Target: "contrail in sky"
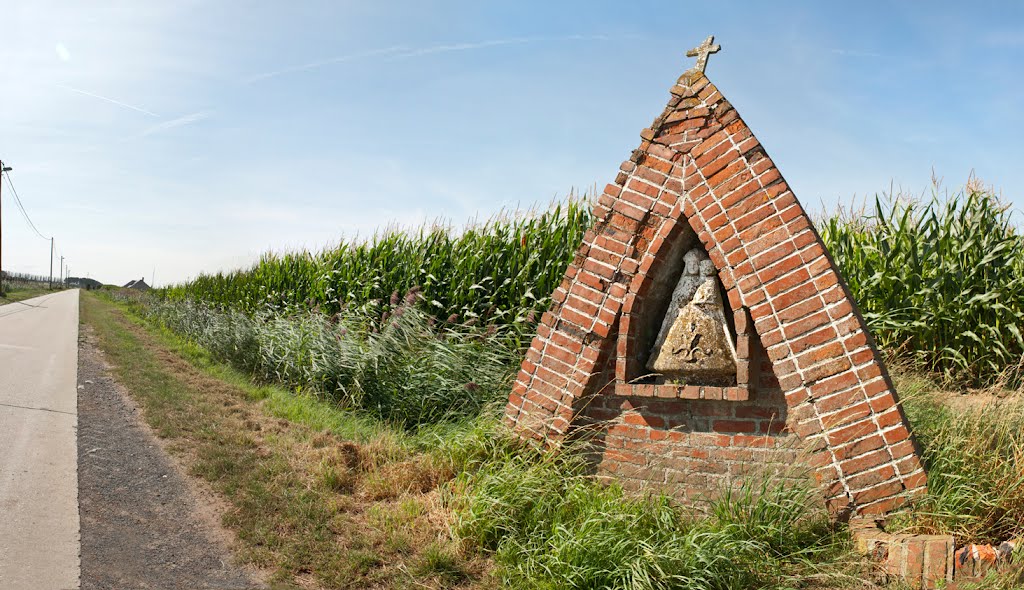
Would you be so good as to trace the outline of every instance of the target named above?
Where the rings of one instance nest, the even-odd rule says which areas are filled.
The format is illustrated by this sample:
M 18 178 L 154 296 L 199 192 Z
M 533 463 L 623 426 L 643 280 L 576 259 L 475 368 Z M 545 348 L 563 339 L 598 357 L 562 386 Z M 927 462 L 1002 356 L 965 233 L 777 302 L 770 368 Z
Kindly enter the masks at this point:
M 152 134 L 187 125 L 209 118 L 212 113 L 204 110 L 186 115 L 181 117 L 160 123 L 150 127 L 141 133 L 140 137 L 148 136 Z
M 61 84 L 55 84 L 60 88 L 117 105 L 126 108 L 160 119 L 160 115 L 139 107 L 110 98 Z
M 499 46 L 558 41 L 578 41 L 595 40 L 608 41 L 610 37 L 602 35 L 572 35 L 556 37 L 527 37 L 500 39 L 487 41 L 438 45 L 411 50 L 394 55 L 393 58 L 407 58 L 440 53 L 471 50 Z
M 279 76 L 285 74 L 309 70 L 332 64 L 355 61 L 373 57 L 385 57 L 391 59 L 402 59 L 456 51 L 463 51 L 500 46 L 545 42 L 570 41 L 607 41 L 613 38 L 604 35 L 569 35 L 556 37 L 525 37 L 501 39 L 486 41 L 436 45 L 418 48 L 411 48 L 399 46 L 354 53 L 312 62 L 252 76 L 243 81 L 247 84 Z
M 542 39 L 532 38 L 511 38 L 509 39 L 502 39 L 479 42 L 438 45 L 420 48 L 397 54 L 392 57 L 397 58 L 407 58 L 433 54 L 486 48 L 491 47 L 509 45 L 523 44 L 540 41 Z
M 339 56 L 281 69 L 274 71 L 258 74 L 244 80 L 247 84 L 279 76 L 284 74 L 291 73 L 313 69 L 327 65 L 352 61 L 383 55 L 395 54 L 407 50 L 408 48 L 400 46 L 386 48 L 366 51 Z

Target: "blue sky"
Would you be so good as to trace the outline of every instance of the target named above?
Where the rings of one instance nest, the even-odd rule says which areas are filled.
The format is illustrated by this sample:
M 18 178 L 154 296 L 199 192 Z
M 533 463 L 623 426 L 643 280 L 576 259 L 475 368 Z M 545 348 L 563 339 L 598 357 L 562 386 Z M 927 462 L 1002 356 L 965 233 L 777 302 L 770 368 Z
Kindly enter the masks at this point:
M 119 284 L 155 271 L 158 285 L 250 263 L 266 250 L 317 248 L 392 225 L 408 226 L 442 217 L 458 223 L 505 208 L 542 206 L 573 191 L 605 186 L 639 140 L 639 132 L 662 110 L 674 79 L 693 62 L 683 54 L 712 32 L 724 50 L 710 59 L 708 74 L 753 128 L 807 209 L 820 212 L 896 186 L 917 194 L 928 190 L 933 170 L 953 190 L 973 171 L 1016 207 L 1024 207 L 1024 169 L 1020 139 L 1024 126 L 1024 7 L 1012 2 L 543 2 L 214 2 L 4 2 L 0 53 L 7 77 L 0 98 L 0 158 L 15 168 L 10 177 L 38 228 L 67 256 L 72 273 Z M 3 268 L 46 274 L 49 261 L 48 244 L 31 233 L 16 211 L 4 183 L 2 248 Z

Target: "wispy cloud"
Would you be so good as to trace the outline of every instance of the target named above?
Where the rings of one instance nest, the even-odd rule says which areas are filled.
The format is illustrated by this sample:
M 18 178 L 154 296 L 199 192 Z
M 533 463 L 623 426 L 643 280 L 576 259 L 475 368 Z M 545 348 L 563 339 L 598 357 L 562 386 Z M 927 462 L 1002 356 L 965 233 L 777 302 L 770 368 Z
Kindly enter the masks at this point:
M 1015 48 L 1024 46 L 1024 30 L 1002 30 L 1000 31 L 994 31 L 984 36 L 983 41 L 986 45 L 1005 48 Z
M 151 126 L 142 132 L 138 137 L 143 137 L 166 131 L 172 129 L 192 124 L 208 118 L 212 115 L 212 111 L 205 110 L 196 112 L 173 119 Z
M 100 100 L 142 113 L 157 118 L 161 116 L 157 114 L 145 109 L 107 97 L 69 86 L 61 84 L 56 84 L 57 87 L 86 96 Z
M 63 43 L 57 43 L 55 47 L 55 52 L 60 60 L 63 62 L 70 62 L 71 58 L 71 54 L 67 48 Z
M 555 37 L 522 37 L 499 39 L 485 41 L 435 45 L 417 48 L 397 46 L 354 53 L 311 62 L 251 76 L 242 82 L 249 84 L 286 74 L 310 70 L 333 64 L 357 61 L 377 57 L 392 59 L 405 59 L 450 52 L 484 49 L 493 47 L 548 42 L 573 41 L 610 41 L 612 37 L 604 35 L 586 35 L 577 34 Z

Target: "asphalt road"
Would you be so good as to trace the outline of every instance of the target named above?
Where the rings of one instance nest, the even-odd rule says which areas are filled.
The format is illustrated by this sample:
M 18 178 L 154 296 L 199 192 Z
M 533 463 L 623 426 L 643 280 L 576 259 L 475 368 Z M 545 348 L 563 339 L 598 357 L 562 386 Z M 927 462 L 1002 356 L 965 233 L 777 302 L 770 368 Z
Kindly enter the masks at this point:
M 5 590 L 34 589 L 79 589 L 79 524 L 77 470 L 77 387 L 78 290 L 71 290 L 0 306 L 0 587 Z

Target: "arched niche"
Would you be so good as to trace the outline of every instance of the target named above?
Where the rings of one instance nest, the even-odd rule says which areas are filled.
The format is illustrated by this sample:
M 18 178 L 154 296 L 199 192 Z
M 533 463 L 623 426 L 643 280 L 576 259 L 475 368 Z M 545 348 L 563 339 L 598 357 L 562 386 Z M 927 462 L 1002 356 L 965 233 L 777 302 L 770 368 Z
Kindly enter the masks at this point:
M 732 307 L 717 272 L 698 236 L 681 214 L 668 216 L 651 242 L 650 247 L 630 285 L 619 321 L 615 393 L 620 395 L 668 398 L 744 401 L 750 398 L 750 340 L 753 330 L 747 309 Z M 700 328 L 676 341 L 681 356 L 699 356 L 706 353 L 730 354 L 729 365 L 735 368 L 727 373 L 720 370 L 712 377 L 706 372 L 699 376 L 696 371 L 660 372 L 652 367 L 652 354 L 665 354 L 663 343 L 667 333 L 685 331 L 683 318 L 674 316 L 679 302 L 673 299 L 688 288 L 681 281 L 688 263 L 691 267 L 690 277 L 706 294 L 711 285 L 706 279 L 713 281 L 714 301 L 710 303 L 721 307 L 723 330 L 722 346 L 702 346 Z M 694 275 L 694 259 L 704 272 Z M 706 343 L 710 334 L 703 334 Z

